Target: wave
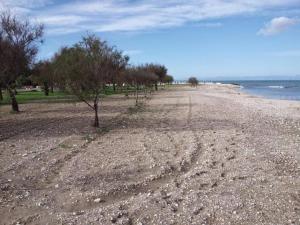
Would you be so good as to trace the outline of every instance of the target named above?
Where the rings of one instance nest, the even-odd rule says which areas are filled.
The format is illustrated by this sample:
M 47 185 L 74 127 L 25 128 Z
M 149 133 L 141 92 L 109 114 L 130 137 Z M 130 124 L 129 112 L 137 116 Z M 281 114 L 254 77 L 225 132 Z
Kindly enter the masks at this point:
M 284 88 L 299 88 L 300 86 L 295 85 L 293 86 L 287 86 Z
M 268 86 L 268 88 L 272 88 L 283 89 L 287 87 L 280 85 L 278 86 Z

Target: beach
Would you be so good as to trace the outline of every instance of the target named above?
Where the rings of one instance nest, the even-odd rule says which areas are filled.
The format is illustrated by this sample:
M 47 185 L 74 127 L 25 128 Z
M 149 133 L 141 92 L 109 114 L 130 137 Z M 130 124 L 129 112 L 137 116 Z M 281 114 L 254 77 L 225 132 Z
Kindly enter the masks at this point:
M 83 103 L 35 103 L 22 105 L 22 112 L 18 114 L 9 113 L 9 106 L 0 106 L 0 224 L 125 224 L 129 225 L 168 224 L 300 224 L 300 101 L 275 100 L 256 97 L 243 93 L 236 85 L 201 85 L 196 88 L 182 85 L 167 88 L 155 93 L 144 101 L 143 107 L 137 111 L 128 109 L 128 104 L 134 105 L 134 99 L 118 95 L 107 97 L 101 101 L 99 115 L 101 128 L 97 130 L 91 126 L 94 113 Z

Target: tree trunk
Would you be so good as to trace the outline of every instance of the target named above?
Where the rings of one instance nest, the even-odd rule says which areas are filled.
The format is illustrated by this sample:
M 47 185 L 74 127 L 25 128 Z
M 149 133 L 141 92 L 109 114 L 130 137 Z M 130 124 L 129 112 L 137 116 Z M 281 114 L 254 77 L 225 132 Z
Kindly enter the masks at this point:
M 103 83 L 102 88 L 103 89 L 105 96 L 106 94 L 106 85 L 104 84 Z
M 98 112 L 98 103 L 94 102 L 94 106 L 95 116 L 94 127 L 99 127 L 99 123 Z
M 54 93 L 54 89 L 53 85 L 51 85 L 50 90 L 51 93 Z
M 155 82 L 155 90 L 158 91 L 158 84 L 159 83 Z
M 136 85 L 136 107 L 138 104 L 138 85 Z
M 3 99 L 2 88 L 0 86 L 0 101 L 4 100 Z
M 8 89 L 11 101 L 12 110 L 15 112 L 19 112 L 19 109 L 18 104 L 16 99 L 14 90 L 13 90 L 9 88 L 10 89 Z
M 126 84 L 125 95 L 127 97 L 129 97 L 129 93 L 127 92 L 129 92 L 128 89 L 129 89 L 127 85 Z
M 48 96 L 49 94 L 49 87 L 47 82 L 44 82 L 44 92 L 45 96 Z
M 114 93 L 116 90 L 116 85 L 117 84 L 113 83 L 113 89 Z

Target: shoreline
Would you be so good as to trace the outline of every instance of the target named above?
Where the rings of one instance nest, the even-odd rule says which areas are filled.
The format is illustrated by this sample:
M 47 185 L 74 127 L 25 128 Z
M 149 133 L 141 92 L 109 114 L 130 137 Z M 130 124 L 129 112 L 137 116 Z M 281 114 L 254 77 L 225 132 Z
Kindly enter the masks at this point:
M 291 95 L 284 92 L 283 92 L 279 94 L 278 91 L 289 90 L 289 88 L 294 87 L 299 87 L 297 86 L 289 86 L 291 85 L 290 83 L 288 87 L 284 85 L 288 85 L 283 83 L 290 82 L 300 82 L 299 80 L 274 80 L 276 81 L 270 80 L 261 80 L 263 81 L 257 80 L 241 80 L 239 81 L 228 81 L 228 83 L 225 81 L 214 82 L 208 83 L 206 84 L 225 85 L 231 85 L 239 87 L 243 92 L 251 95 L 265 98 L 270 99 L 281 100 L 300 101 L 300 96 L 296 95 Z M 261 86 L 260 82 L 280 82 L 282 83 L 271 84 L 273 83 L 266 84 L 264 84 L 268 86 Z M 253 82 L 257 83 L 258 86 L 248 87 L 247 84 L 249 82 Z M 256 88 L 258 90 L 253 90 Z M 300 89 L 297 91 L 300 92 Z M 239 82 L 241 83 L 236 83 Z M 242 83 L 244 82 L 245 84 Z

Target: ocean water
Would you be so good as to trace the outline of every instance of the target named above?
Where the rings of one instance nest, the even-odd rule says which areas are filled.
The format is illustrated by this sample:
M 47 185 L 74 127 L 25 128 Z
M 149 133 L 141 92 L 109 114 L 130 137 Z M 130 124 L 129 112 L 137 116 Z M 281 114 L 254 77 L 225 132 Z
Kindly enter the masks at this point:
M 237 80 L 235 81 L 220 81 L 220 83 L 227 83 L 236 84 L 240 85 L 242 91 L 253 95 L 267 97 L 265 98 L 288 100 L 296 100 L 300 101 L 300 80 L 267 80 L 245 81 L 241 81 Z

